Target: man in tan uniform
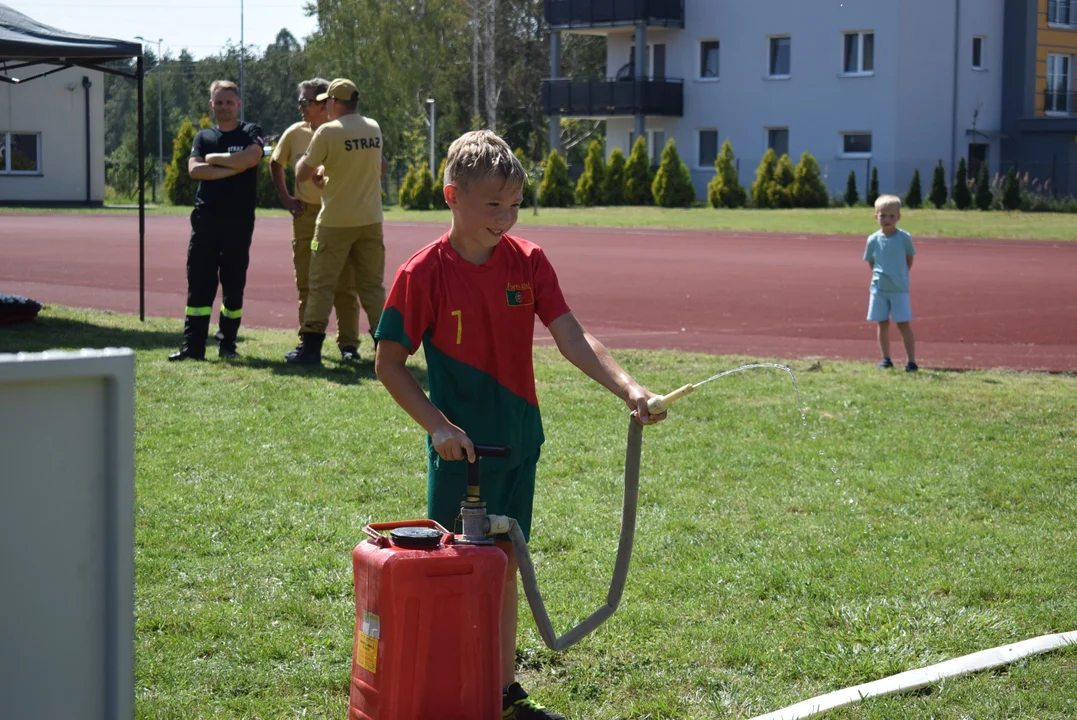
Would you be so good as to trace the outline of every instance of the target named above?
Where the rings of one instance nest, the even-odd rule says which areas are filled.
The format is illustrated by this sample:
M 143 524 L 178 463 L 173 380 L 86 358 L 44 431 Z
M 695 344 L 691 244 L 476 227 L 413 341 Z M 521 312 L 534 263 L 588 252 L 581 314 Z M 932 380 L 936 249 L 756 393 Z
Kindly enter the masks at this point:
M 317 216 L 321 208 L 321 189 L 312 182 L 295 183 L 295 196 L 290 195 L 286 184 L 284 168 L 290 165 L 294 168 L 306 152 L 314 132 L 328 120 L 326 102 L 316 100 L 318 94 L 325 93 L 329 85 L 327 80 L 316 78 L 300 82 L 298 104 L 303 120 L 290 126 L 281 137 L 274 150 L 270 165 L 272 177 L 282 206 L 293 215 L 292 249 L 299 303 L 298 313 L 300 332 L 308 299 L 308 285 L 311 248 Z M 358 360 L 358 337 L 359 305 L 353 272 L 346 266 L 338 280 L 333 301 L 338 324 L 337 343 L 344 361 L 348 362 Z M 294 356 L 299 347 L 288 355 Z
M 306 155 L 296 165 L 296 182 L 312 181 L 322 186 L 322 202 L 311 246 L 308 299 L 301 329 L 302 345 L 287 362 L 308 365 L 321 365 L 321 351 L 336 283 L 345 267 L 353 268 L 360 302 L 366 314 L 371 331 L 377 326 L 385 300 L 383 280 L 385 256 L 383 240 L 380 180 L 387 166 L 382 156 L 382 134 L 376 121 L 358 114 L 358 92 L 354 83 L 346 79 L 335 79 L 317 100 L 325 100 L 329 121 L 315 130 Z

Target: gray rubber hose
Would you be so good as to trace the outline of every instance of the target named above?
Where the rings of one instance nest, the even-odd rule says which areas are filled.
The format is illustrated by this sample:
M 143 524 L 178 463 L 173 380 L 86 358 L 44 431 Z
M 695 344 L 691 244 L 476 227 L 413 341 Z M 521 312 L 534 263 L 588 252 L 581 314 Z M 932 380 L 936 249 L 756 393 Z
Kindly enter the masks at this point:
M 556 651 L 565 650 L 592 632 L 614 613 L 621 599 L 629 569 L 633 546 L 637 508 L 642 434 L 643 428 L 633 417 L 629 422 L 626 451 L 624 493 L 620 536 L 613 575 L 605 603 L 579 624 L 561 636 L 557 637 L 544 604 L 526 542 L 515 520 L 511 520 L 508 531 L 517 559 L 526 596 L 540 634 L 546 646 Z

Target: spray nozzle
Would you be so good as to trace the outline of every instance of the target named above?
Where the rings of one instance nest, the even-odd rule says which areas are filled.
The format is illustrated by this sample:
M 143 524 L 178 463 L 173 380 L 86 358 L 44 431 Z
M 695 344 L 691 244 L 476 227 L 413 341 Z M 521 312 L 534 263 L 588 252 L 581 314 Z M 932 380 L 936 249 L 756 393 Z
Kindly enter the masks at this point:
M 695 386 L 690 383 L 668 394 L 651 397 L 647 403 L 647 409 L 649 414 L 659 414 L 666 411 L 673 402 L 689 394 L 694 390 Z

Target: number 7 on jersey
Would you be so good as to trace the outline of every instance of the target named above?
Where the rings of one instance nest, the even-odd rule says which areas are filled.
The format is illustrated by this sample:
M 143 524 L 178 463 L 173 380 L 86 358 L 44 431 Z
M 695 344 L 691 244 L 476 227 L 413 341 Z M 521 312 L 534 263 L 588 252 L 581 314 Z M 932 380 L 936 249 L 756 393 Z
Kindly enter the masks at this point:
M 457 329 L 456 344 L 462 344 L 462 310 L 455 310 L 451 312 L 451 315 L 456 317 L 457 321 Z

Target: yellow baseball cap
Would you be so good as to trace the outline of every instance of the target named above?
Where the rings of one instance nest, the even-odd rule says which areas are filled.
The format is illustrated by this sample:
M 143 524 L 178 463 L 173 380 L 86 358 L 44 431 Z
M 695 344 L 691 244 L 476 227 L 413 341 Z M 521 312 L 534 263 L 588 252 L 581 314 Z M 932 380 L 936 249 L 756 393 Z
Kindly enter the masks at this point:
M 323 101 L 331 97 L 339 100 L 348 101 L 354 101 L 358 99 L 358 91 L 356 86 L 352 81 L 342 78 L 337 78 L 331 82 L 326 92 L 317 95 L 316 101 Z

